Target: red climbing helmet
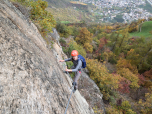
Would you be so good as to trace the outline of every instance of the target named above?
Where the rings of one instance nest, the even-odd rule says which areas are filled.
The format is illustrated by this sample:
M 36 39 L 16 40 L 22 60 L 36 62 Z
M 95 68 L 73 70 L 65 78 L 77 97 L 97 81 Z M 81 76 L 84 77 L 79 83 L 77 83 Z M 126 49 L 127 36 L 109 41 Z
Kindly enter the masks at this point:
M 71 53 L 71 56 L 78 56 L 78 51 L 77 50 L 73 50 Z

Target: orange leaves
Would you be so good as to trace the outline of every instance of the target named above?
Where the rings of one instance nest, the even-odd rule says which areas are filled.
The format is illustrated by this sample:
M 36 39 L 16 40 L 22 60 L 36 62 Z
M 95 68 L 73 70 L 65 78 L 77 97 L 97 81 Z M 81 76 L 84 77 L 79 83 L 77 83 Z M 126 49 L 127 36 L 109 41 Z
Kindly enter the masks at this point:
M 129 84 L 130 86 L 130 81 L 125 78 L 121 78 L 123 79 L 119 82 L 119 86 L 118 91 L 120 91 L 122 93 L 129 93 L 130 91 L 129 92 L 130 89 Z
M 144 76 L 148 79 L 152 79 L 152 69 L 151 69 L 148 71 L 144 72 Z
M 107 38 L 106 40 L 105 37 L 102 38 L 98 41 L 100 41 L 99 46 L 96 52 L 97 53 L 101 52 L 103 48 L 107 42 Z

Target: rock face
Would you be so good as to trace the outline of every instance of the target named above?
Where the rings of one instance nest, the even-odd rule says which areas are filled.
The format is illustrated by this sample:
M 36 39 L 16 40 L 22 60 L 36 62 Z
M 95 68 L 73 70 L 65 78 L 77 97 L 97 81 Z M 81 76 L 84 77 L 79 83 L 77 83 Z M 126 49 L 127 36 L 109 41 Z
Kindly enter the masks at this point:
M 104 104 L 102 99 L 103 95 L 101 94 L 99 89 L 98 87 L 93 80 L 90 79 L 87 74 L 83 71 L 82 70 L 82 74 L 79 80 L 79 89 L 80 93 L 84 96 L 87 101 L 92 108 L 98 108 L 98 111 L 99 109 L 101 113 L 102 111 L 102 114 L 105 114 L 105 109 Z
M 71 85 L 71 81 L 68 75 L 64 74 L 62 70 L 65 67 L 61 65 L 63 64 L 56 61 L 59 59 L 62 57 L 56 55 L 48 49 L 45 42 L 39 33 L 37 29 L 34 24 L 28 21 L 19 10 L 18 10 L 7 0 L 0 0 L 0 113 L 3 114 L 60 114 L 64 114 L 65 109 L 68 102 L 68 98 L 70 97 L 71 89 L 70 90 Z M 85 99 L 81 95 L 77 90 L 72 96 L 70 104 L 68 109 L 67 114 L 94 114 L 93 110 L 89 106 Z

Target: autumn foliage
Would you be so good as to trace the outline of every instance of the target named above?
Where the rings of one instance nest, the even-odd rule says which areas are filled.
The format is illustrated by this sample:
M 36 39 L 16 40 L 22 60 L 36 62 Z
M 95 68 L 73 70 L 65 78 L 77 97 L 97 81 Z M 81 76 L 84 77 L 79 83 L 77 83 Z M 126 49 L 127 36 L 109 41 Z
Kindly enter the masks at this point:
M 93 47 L 90 43 L 92 42 L 92 38 L 93 34 L 88 31 L 86 27 L 85 27 L 80 30 L 80 34 L 75 38 L 77 39 L 75 39 L 77 43 L 83 46 L 85 47 L 83 48 L 87 49 L 85 50 L 91 53 L 93 51 Z
M 101 91 L 104 95 L 104 96 L 105 99 L 109 99 L 110 95 L 109 94 L 111 90 L 113 90 L 117 89 L 119 85 L 118 84 L 120 79 L 121 79 L 120 75 L 112 74 L 108 73 L 108 71 L 104 64 L 101 63 L 96 60 L 92 59 L 88 59 L 86 60 L 87 62 L 87 69 L 88 69 L 90 74 L 90 78 L 94 80 L 97 84 L 99 87 Z
M 46 1 L 38 0 L 36 1 L 31 1 L 30 3 L 31 9 L 32 7 L 31 12 L 31 19 L 35 21 L 35 23 L 39 23 L 41 27 L 41 29 L 43 32 L 47 32 L 47 31 L 51 32 L 52 31 L 52 27 L 55 27 L 56 23 L 56 22 L 53 17 L 53 16 L 50 12 L 46 11 L 47 6 L 48 8 L 48 3 Z
M 144 75 L 146 79 L 152 79 L 152 69 L 151 69 L 148 71 L 144 72 Z

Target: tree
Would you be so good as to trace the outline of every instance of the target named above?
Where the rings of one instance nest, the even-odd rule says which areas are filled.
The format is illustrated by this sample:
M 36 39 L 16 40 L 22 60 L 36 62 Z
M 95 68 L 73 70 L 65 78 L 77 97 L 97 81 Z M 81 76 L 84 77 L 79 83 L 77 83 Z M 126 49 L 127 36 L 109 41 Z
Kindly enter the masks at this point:
M 88 43 L 86 43 L 85 42 L 84 47 L 88 52 L 92 53 L 93 49 L 93 46 Z
M 117 73 L 121 76 L 127 79 L 131 82 L 130 85 L 131 88 L 136 88 L 134 89 L 139 88 L 138 81 L 139 83 L 139 80 L 138 75 L 134 74 L 127 68 L 123 68 L 117 71 Z
M 92 52 L 93 51 L 93 47 L 89 44 L 92 42 L 92 38 L 93 34 L 88 31 L 86 27 L 85 27 L 80 30 L 80 34 L 75 38 L 77 39 L 75 39 L 77 43 L 83 46 L 85 46 L 83 47 L 87 50 L 85 51 Z M 88 46 L 88 47 L 87 48 L 87 46 Z
M 114 38 L 110 38 L 113 40 L 111 41 L 115 43 L 114 44 L 112 47 L 111 51 L 113 51 L 114 50 L 116 45 L 119 38 L 119 33 L 117 33 L 117 34 Z
M 55 27 L 56 23 L 56 21 L 54 19 L 52 14 L 45 10 L 48 6 L 48 3 L 45 1 L 40 0 L 36 1 L 33 1 L 29 2 L 29 6 L 30 5 L 32 9 L 31 10 L 31 18 L 34 22 L 38 23 L 37 22 L 39 23 L 41 27 L 41 31 L 46 32 L 52 32 L 52 27 Z
M 148 80 L 152 79 L 152 68 L 148 71 L 144 72 L 144 74 L 143 74 Z
M 116 74 L 112 74 L 108 73 L 108 71 L 104 64 L 103 64 L 99 62 L 97 61 L 99 60 L 90 59 L 86 59 L 87 65 L 87 69 L 89 70 L 89 74 L 90 78 L 94 80 L 100 89 L 103 95 L 104 99 L 108 100 L 110 97 L 110 92 L 111 94 L 113 89 L 114 90 L 118 88 L 119 81 L 121 80 L 121 76 Z
M 79 44 L 85 45 L 83 44 L 87 43 L 91 43 L 93 34 L 88 31 L 86 27 L 85 27 L 80 30 L 80 34 L 79 34 L 77 38 L 76 36 L 76 40 L 78 43 Z
M 120 59 L 117 63 L 117 73 L 121 76 L 127 79 L 128 80 L 129 80 L 128 84 L 129 84 L 131 88 L 139 88 L 139 84 L 137 83 L 141 80 L 139 80 L 137 67 L 135 65 L 131 65 L 130 61 L 125 59 Z
M 131 50 L 127 52 L 127 54 L 126 59 L 130 61 L 130 62 L 134 67 L 134 65 L 137 66 L 140 61 L 139 58 L 139 54 L 136 53 L 134 49 L 131 49 Z
M 114 32 L 112 36 L 111 34 L 109 41 L 110 39 L 109 43 L 110 41 L 110 44 L 107 44 L 111 46 L 111 51 L 112 51 L 117 55 L 118 55 L 123 52 L 123 53 L 127 54 L 127 52 L 130 48 L 129 44 L 128 43 L 129 39 L 128 28 L 125 28 L 127 29 L 121 30 L 118 32 L 114 34 Z
M 96 53 L 101 53 L 103 49 L 103 48 L 105 45 L 106 43 L 107 45 L 107 38 L 106 40 L 104 36 L 103 38 L 102 38 L 99 40 L 100 42 L 97 50 Z
M 144 102 L 141 98 L 138 103 L 138 107 L 141 113 L 144 114 L 151 114 L 152 112 L 151 108 L 152 106 L 152 88 L 149 88 L 149 92 L 145 94 L 145 98 Z
M 133 32 L 137 31 L 138 27 L 138 23 L 136 22 L 132 22 L 129 26 L 128 32 L 130 33 Z
M 57 31 L 59 32 L 61 37 L 63 37 L 67 38 L 72 32 L 69 28 L 69 27 L 64 24 L 63 24 L 60 22 L 58 22 L 56 26 Z
M 82 55 L 84 57 L 86 57 L 86 52 L 84 48 L 80 45 L 76 43 L 73 39 L 71 39 L 68 45 L 68 46 L 65 51 L 69 56 L 70 57 L 72 49 L 73 50 L 77 50 L 81 56 Z

